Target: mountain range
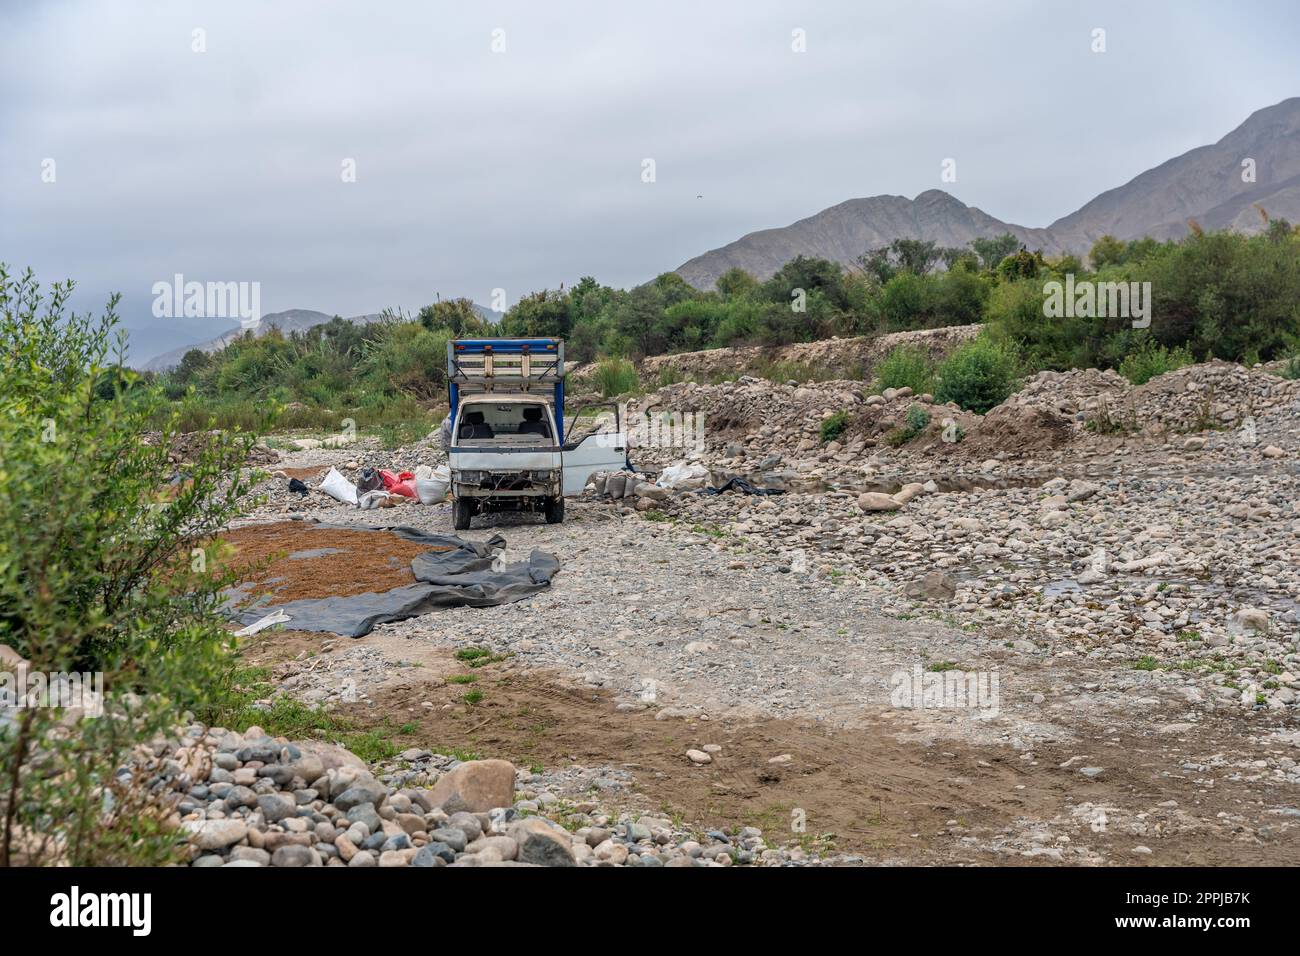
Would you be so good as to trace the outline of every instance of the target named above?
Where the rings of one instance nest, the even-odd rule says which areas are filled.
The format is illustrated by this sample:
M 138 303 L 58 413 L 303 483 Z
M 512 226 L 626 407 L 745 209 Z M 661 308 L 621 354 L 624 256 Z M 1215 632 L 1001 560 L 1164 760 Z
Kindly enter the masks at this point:
M 1192 149 L 1099 196 L 1042 229 L 1005 222 L 938 189 L 924 191 L 911 200 L 898 194 L 851 199 L 784 227 L 757 231 L 687 261 L 674 270 L 696 288 L 709 289 L 726 270 L 737 267 L 765 279 L 796 255 L 826 258 L 849 266 L 867 250 L 883 247 L 898 238 L 929 240 L 946 247 L 966 247 L 971 240 L 1010 232 L 1026 246 L 1049 255 L 1086 254 L 1098 237 L 1108 234 L 1122 240 L 1139 238 L 1174 239 L 1186 235 L 1192 219 L 1206 229 L 1230 229 L 1250 234 L 1264 229 L 1268 217 L 1300 221 L 1300 97 L 1293 97 L 1254 113 L 1216 143 Z M 249 330 L 237 325 L 212 338 L 175 347 L 138 365 L 157 372 L 175 366 L 191 348 L 215 352 Z M 256 336 L 275 328 L 287 334 L 327 322 L 334 316 L 314 310 L 293 309 L 264 316 L 252 329 Z M 382 316 L 376 313 L 351 317 L 349 321 L 369 324 Z M 483 316 L 495 322 L 501 314 L 476 305 Z
M 1098 237 L 1108 234 L 1124 241 L 1148 236 L 1163 240 L 1186 236 L 1192 218 L 1203 228 L 1257 232 L 1265 228 L 1265 216 L 1300 221 L 1300 97 L 1293 97 L 1254 113 L 1216 143 L 1190 150 L 1104 193 L 1043 229 L 1007 223 L 936 188 L 910 199 L 892 194 L 848 200 L 784 227 L 757 231 L 687 261 L 674 270 L 696 288 L 709 289 L 724 272 L 736 266 L 765 279 L 796 255 L 823 257 L 848 266 L 865 252 L 904 238 L 934 241 L 941 246 L 964 247 L 973 239 L 1011 232 L 1029 249 L 1040 249 L 1045 255 L 1086 254 Z

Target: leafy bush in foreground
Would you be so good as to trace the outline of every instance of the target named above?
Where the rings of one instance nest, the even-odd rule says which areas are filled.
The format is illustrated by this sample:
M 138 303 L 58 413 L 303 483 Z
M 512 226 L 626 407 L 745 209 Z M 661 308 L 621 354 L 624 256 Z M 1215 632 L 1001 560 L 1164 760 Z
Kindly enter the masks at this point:
M 108 358 L 116 298 L 102 318 L 63 314 L 71 285 L 56 285 L 46 302 L 30 272 L 15 280 L 0 263 L 0 642 L 28 660 L 29 674 L 100 674 L 103 716 L 79 718 L 69 707 L 22 706 L 0 724 L 0 863 L 139 864 L 164 861 L 175 841 L 162 822 L 168 808 L 124 771 L 137 746 L 173 729 L 186 709 L 203 707 L 228 666 L 229 635 L 216 611 L 228 579 L 217 572 L 211 537 L 238 513 L 238 500 L 249 486 L 237 476 L 253 436 L 215 434 L 178 476 L 169 465 L 170 428 L 159 443 L 147 444 L 140 439 L 167 401 L 160 392 Z M 94 697 L 69 701 L 96 712 Z

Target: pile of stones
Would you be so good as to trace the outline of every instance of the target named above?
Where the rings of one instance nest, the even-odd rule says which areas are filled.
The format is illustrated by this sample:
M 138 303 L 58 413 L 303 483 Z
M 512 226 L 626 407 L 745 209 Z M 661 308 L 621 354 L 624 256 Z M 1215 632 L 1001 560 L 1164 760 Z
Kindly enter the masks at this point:
M 191 866 L 280 866 L 416 867 L 529 865 L 540 866 L 729 866 L 739 864 L 779 865 L 804 860 L 802 851 L 768 847 L 757 828 L 696 833 L 659 817 L 604 814 L 593 804 L 571 804 L 549 795 L 516 800 L 515 783 L 530 776 L 503 759 L 461 761 L 424 752 L 404 754 L 423 767 L 418 773 L 388 772 L 376 777 L 358 757 L 335 745 L 270 737 L 254 726 L 244 734 L 195 726 L 165 753 L 157 785 L 168 790 L 176 807 L 172 818 Z

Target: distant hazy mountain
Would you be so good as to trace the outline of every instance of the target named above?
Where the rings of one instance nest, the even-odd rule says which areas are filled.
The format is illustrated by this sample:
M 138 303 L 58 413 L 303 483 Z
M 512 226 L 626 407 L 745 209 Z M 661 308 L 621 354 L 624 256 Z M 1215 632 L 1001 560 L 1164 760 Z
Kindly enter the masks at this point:
M 1209 230 L 1229 228 L 1249 233 L 1264 228 L 1260 206 L 1272 217 L 1300 221 L 1300 96 L 1258 111 L 1217 143 L 1192 150 L 1138 176 L 1126 184 L 1106 192 L 1046 228 L 1030 228 L 1004 222 L 939 190 L 925 191 L 912 200 L 889 195 L 849 200 L 785 227 L 758 231 L 687 261 L 675 271 L 697 288 L 711 288 L 721 274 L 737 266 L 765 279 L 795 255 L 820 256 L 848 265 L 864 252 L 900 238 L 931 240 L 943 246 L 965 246 L 971 239 L 1010 232 L 1031 249 L 1041 249 L 1045 254 L 1086 253 L 1096 239 L 1107 233 L 1125 240 L 1149 235 L 1161 239 L 1185 236 L 1190 217 Z M 1243 181 L 1243 160 L 1254 161 L 1254 182 Z
M 189 343 L 160 354 L 141 363 L 132 363 L 138 368 L 149 371 L 163 371 L 178 365 L 188 350 L 196 349 L 210 353 L 218 351 L 251 330 L 255 336 L 261 336 L 274 329 L 286 335 L 296 332 L 302 332 L 330 320 L 335 316 L 314 310 L 292 309 L 285 311 L 264 315 L 256 325 L 248 327 L 238 326 L 225 330 L 214 338 Z M 380 320 L 383 316 L 381 312 L 349 317 L 347 321 L 359 324 L 368 324 Z M 483 317 L 492 323 L 498 321 L 502 314 L 475 304 L 474 308 Z

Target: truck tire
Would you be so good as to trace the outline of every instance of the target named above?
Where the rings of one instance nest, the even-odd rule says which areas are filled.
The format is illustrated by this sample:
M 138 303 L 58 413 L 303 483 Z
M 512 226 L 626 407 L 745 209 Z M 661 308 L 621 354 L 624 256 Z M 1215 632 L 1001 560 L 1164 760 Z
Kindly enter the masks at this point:
M 453 524 L 454 530 L 460 531 L 469 529 L 474 510 L 472 501 L 468 498 L 458 497 L 453 500 Z
M 545 519 L 548 524 L 555 524 L 563 522 L 564 516 L 564 498 L 561 496 L 547 499 L 545 505 Z

